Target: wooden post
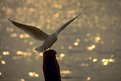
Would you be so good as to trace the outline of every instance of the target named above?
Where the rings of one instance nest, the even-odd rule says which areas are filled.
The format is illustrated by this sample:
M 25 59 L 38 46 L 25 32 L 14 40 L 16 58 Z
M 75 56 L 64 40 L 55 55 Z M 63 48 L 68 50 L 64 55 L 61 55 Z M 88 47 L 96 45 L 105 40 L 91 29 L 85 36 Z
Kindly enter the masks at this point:
M 43 70 L 45 81 L 61 81 L 60 69 L 59 66 L 58 62 L 56 58 L 56 53 L 57 55 L 56 51 L 52 50 L 48 50 L 44 52 L 43 57 Z

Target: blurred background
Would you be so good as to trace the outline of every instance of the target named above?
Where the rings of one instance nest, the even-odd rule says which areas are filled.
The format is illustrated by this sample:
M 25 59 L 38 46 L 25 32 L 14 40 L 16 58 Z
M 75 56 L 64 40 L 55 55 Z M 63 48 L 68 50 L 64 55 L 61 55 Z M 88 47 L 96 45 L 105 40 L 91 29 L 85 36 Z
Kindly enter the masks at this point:
M 37 53 L 32 50 L 40 45 L 44 42 L 37 41 L 31 37 L 23 31 L 12 25 L 8 20 L 8 18 L 26 24 L 30 25 L 35 26 L 46 32 L 50 34 L 53 32 L 66 22 L 74 17 L 78 14 L 85 8 L 88 9 L 79 17 L 72 23 L 59 35 L 58 40 L 53 47 L 57 52 L 57 58 L 60 65 L 61 71 L 62 81 L 120 81 L 121 79 L 121 36 L 121 1 L 119 0 L 0 0 L 0 81 L 44 81 L 42 69 L 42 63 L 43 57 L 42 53 Z

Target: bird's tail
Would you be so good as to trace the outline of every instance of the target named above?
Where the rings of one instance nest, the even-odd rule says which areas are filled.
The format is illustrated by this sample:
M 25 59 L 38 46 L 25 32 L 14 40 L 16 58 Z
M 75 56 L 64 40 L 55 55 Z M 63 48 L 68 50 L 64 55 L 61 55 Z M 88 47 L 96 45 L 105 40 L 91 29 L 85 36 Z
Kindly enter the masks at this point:
M 46 50 L 41 46 L 37 48 L 34 49 L 38 52 L 44 52 Z

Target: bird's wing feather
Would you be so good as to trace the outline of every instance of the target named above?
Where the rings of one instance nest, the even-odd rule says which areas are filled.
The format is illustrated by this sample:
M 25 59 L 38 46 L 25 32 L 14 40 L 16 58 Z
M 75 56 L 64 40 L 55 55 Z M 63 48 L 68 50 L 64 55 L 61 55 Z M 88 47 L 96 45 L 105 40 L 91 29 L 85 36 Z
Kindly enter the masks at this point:
M 40 40 L 45 40 L 48 36 L 48 34 L 47 34 L 38 28 L 37 28 L 33 26 L 25 25 L 14 21 L 9 19 L 15 26 L 23 30 L 27 33 L 35 38 L 35 39 Z
M 63 29 L 64 29 L 72 22 L 83 13 L 85 9 L 82 11 L 82 12 L 72 19 L 67 22 L 58 29 L 55 33 L 59 34 Z

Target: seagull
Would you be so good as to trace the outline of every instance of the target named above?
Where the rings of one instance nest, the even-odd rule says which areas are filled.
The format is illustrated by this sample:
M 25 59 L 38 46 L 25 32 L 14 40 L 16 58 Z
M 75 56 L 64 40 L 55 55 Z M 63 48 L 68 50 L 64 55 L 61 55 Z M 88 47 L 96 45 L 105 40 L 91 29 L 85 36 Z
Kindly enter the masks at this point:
M 8 19 L 11 23 L 12 21 L 12 24 L 19 28 L 23 30 L 27 33 L 33 37 L 37 40 L 44 41 L 42 45 L 39 47 L 38 47 L 34 49 L 38 52 L 43 52 L 52 47 L 52 46 L 57 40 L 58 34 L 63 30 L 72 22 L 77 18 L 83 13 L 85 9 L 81 12 L 81 13 L 76 16 L 68 21 L 55 31 L 54 33 L 50 34 L 50 35 L 44 32 L 38 28 L 33 26 L 22 24 L 18 22 L 14 21 L 10 19 Z

